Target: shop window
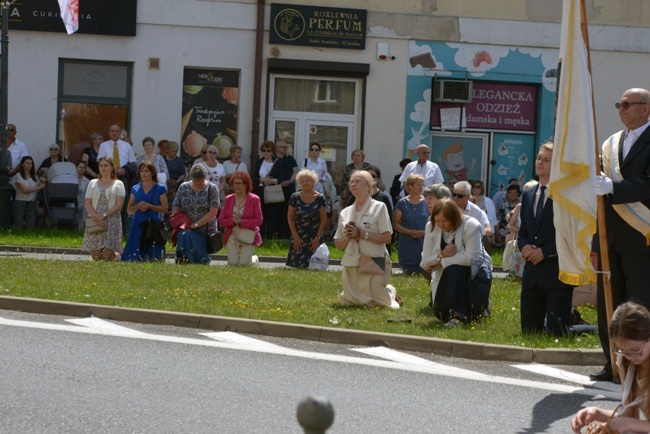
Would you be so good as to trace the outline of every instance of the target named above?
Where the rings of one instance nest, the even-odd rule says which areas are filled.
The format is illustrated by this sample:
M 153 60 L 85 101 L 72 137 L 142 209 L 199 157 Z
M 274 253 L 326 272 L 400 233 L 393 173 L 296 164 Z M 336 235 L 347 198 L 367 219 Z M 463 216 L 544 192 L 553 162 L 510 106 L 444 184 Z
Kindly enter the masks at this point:
M 274 102 L 274 110 L 281 111 L 328 113 L 354 115 L 355 111 L 356 81 L 306 79 L 300 78 L 277 77 L 275 81 Z
M 60 59 L 59 66 L 59 107 L 57 131 L 60 146 L 65 153 L 73 144 L 85 141 L 90 143 L 90 135 L 96 131 L 106 135 L 111 124 L 117 124 L 128 130 L 131 101 L 132 63 L 75 60 L 71 59 Z

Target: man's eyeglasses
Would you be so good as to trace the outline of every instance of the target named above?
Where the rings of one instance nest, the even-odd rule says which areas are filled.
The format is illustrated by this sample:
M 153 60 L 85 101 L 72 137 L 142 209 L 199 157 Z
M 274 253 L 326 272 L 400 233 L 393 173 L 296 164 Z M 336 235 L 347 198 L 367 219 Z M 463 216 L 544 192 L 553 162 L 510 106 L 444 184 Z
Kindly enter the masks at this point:
M 454 193 L 453 196 L 457 198 L 461 199 L 467 196 L 467 195 L 460 194 Z
M 10 131 L 14 132 L 17 130 L 13 128 L 8 128 L 7 131 Z
M 628 109 L 633 105 L 644 105 L 648 103 L 644 102 L 632 102 L 626 101 L 624 102 L 619 102 L 615 103 L 615 108 L 618 110 L 622 108 L 627 110 Z

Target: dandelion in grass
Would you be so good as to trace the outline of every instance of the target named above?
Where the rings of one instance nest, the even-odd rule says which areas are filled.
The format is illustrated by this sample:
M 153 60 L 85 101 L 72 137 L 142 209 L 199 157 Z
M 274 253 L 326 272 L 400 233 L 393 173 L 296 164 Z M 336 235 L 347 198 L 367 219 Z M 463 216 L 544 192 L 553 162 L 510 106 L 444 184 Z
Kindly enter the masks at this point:
M 338 317 L 333 317 L 335 318 L 329 319 L 329 322 L 334 325 L 338 325 L 340 321 L 339 321 Z

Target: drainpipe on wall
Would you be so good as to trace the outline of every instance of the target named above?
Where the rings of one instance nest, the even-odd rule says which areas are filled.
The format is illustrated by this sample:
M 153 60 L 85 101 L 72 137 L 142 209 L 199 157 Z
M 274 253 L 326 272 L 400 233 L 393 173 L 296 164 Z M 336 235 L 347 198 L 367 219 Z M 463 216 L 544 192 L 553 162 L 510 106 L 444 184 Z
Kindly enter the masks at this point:
M 262 65 L 263 59 L 264 20 L 265 18 L 265 0 L 258 0 L 257 10 L 256 44 L 255 51 L 254 74 L 253 109 L 252 114 L 251 141 L 251 173 L 254 168 L 256 163 L 259 158 L 260 118 L 261 106 Z

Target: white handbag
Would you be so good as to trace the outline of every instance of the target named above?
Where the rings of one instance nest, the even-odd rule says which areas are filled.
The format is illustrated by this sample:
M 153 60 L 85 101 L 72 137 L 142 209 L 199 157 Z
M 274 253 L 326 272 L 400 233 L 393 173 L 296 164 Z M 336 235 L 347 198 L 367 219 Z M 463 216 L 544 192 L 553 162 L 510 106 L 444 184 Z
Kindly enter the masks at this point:
M 255 231 L 248 229 L 243 228 L 239 227 L 236 233 L 236 239 L 240 242 L 244 244 L 250 245 L 254 243 L 255 239 Z

